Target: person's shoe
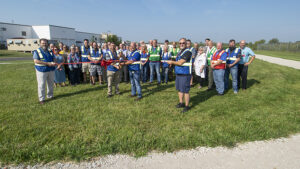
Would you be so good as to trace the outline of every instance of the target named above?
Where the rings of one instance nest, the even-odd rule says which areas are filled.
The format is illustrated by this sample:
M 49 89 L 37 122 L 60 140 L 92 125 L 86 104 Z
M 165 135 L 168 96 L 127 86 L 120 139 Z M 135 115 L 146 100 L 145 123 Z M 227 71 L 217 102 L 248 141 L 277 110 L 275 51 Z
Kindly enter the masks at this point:
M 201 89 L 202 87 L 203 86 L 199 86 L 198 89 Z
M 180 103 L 176 105 L 176 108 L 181 108 L 185 107 L 185 104 L 184 103 Z
M 129 95 L 129 97 L 136 97 L 136 95 Z
M 188 112 L 187 111 L 191 108 L 189 106 L 185 106 L 183 110 L 182 109 L 182 113 Z
M 114 93 L 117 95 L 122 95 L 119 91 L 118 93 Z
M 39 104 L 42 105 L 44 104 L 44 101 L 40 101 Z
M 237 94 L 238 92 L 239 91 L 234 91 L 234 94 Z
M 209 88 L 205 91 L 209 91 L 213 90 L 213 88 Z
M 218 96 L 223 96 L 225 94 L 220 94 L 219 92 Z
M 110 98 L 114 95 L 108 95 L 107 98 Z
M 142 99 L 142 97 L 138 97 L 134 100 L 138 101 Z

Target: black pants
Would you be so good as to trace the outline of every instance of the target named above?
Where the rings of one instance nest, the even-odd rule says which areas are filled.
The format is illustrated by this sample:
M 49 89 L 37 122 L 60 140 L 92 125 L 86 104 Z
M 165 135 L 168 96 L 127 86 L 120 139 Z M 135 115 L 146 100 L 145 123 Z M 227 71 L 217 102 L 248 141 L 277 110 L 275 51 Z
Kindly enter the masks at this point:
M 203 87 L 204 85 L 205 78 L 201 78 L 200 76 L 195 75 L 197 83 L 201 84 L 199 85 Z
M 74 69 L 69 71 L 70 77 L 70 81 L 71 85 L 79 84 L 80 82 L 80 69 L 78 68 L 72 68 Z
M 247 80 L 248 66 L 244 66 L 244 64 L 239 64 L 238 67 L 238 88 L 240 88 L 241 86 L 240 87 L 241 79 L 242 79 L 242 89 L 246 89 L 247 87 Z

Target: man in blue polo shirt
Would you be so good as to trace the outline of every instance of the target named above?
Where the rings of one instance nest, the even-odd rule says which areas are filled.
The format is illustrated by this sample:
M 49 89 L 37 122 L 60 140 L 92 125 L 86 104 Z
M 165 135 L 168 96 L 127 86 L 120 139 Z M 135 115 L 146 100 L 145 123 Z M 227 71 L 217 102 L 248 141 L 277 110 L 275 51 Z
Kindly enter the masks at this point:
M 232 87 L 234 91 L 234 94 L 237 94 L 238 92 L 238 85 L 237 81 L 238 77 L 238 64 L 240 60 L 241 56 L 241 49 L 235 47 L 235 40 L 233 39 L 229 41 L 229 48 L 226 49 L 227 57 L 226 66 L 224 84 L 225 82 L 225 90 L 229 89 L 228 88 L 229 78 L 229 74 L 231 74 L 232 80 Z
M 239 60 L 238 71 L 238 88 L 240 88 L 240 78 L 242 78 L 242 89 L 245 90 L 246 90 L 247 86 L 247 82 L 248 66 L 249 65 L 252 63 L 255 58 L 255 54 L 254 53 L 250 48 L 246 47 L 246 43 L 245 40 L 243 40 L 240 42 L 241 54 L 242 56 L 240 62 Z
M 142 93 L 140 83 L 140 60 L 141 56 L 139 51 L 137 50 L 137 46 L 135 42 L 132 42 L 130 45 L 131 53 L 128 57 L 128 61 L 124 64 L 127 65 L 128 65 L 129 74 L 131 85 L 131 93 L 130 97 L 135 97 L 137 92 L 137 95 L 138 93 L 136 100 L 140 100 L 142 97 Z
M 46 92 L 45 86 L 47 83 L 47 98 L 51 99 L 53 96 L 54 75 L 55 66 L 57 65 L 55 62 L 55 58 L 52 52 L 48 50 L 48 40 L 46 39 L 40 39 L 40 45 L 41 47 L 34 51 L 33 56 L 34 62 L 35 64 L 36 74 L 38 85 L 38 95 L 40 104 L 44 104 L 45 98 L 45 90 Z

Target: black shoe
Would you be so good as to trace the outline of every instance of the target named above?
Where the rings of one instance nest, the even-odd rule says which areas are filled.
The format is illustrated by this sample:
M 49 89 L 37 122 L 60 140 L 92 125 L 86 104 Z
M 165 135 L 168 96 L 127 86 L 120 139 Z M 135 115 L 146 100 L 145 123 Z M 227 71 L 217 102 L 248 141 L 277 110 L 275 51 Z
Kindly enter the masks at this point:
M 107 98 L 110 98 L 114 95 L 108 95 Z
M 142 99 L 142 98 L 143 97 L 139 97 L 134 100 L 138 101 Z
M 183 110 L 182 109 L 182 113 L 188 112 L 187 111 L 191 108 L 189 106 L 185 106 Z
M 176 108 L 181 108 L 185 107 L 185 104 L 184 103 L 180 103 L 176 105 Z
M 213 90 L 213 88 L 209 88 L 205 91 L 209 91 Z

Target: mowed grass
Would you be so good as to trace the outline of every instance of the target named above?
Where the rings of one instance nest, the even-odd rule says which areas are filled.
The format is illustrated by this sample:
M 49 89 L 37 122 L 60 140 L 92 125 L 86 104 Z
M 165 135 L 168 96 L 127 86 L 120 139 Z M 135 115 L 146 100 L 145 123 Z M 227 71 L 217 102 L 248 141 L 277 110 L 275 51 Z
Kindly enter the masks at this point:
M 23 53 L 25 52 L 20 52 L 5 50 L 0 50 L 0 58 L 4 58 L 15 57 L 32 57 L 32 54 L 29 52 Z
M 191 110 L 185 114 L 180 113 L 181 109 L 176 109 L 175 106 L 178 102 L 177 92 L 175 90 L 174 82 L 158 87 L 154 85 L 143 85 L 143 93 L 144 97 L 139 103 L 128 97 L 130 93 L 130 85 L 122 83 L 119 88 L 124 95 L 106 98 L 107 86 L 79 85 L 75 87 L 59 87 L 55 89 L 55 99 L 47 102 L 42 106 L 38 104 L 36 75 L 32 63 L 20 64 L 0 65 L 0 160 L 2 164 L 35 163 L 41 163 L 53 161 L 85 160 L 93 157 L 119 153 L 140 157 L 152 151 L 170 152 L 182 149 L 190 149 L 199 146 L 227 146 L 232 147 L 237 143 L 283 137 L 300 132 L 300 70 L 274 65 L 257 59 L 249 68 L 248 84 L 249 88 L 234 95 L 231 88 L 223 97 L 217 96 L 215 91 L 206 92 L 206 87 L 200 90 L 195 87 L 191 89 Z
M 257 54 L 265 55 L 270 56 L 286 59 L 298 61 L 300 61 L 300 52 L 296 52 L 282 51 L 272 51 L 260 50 L 256 50 L 258 51 L 253 51 Z

